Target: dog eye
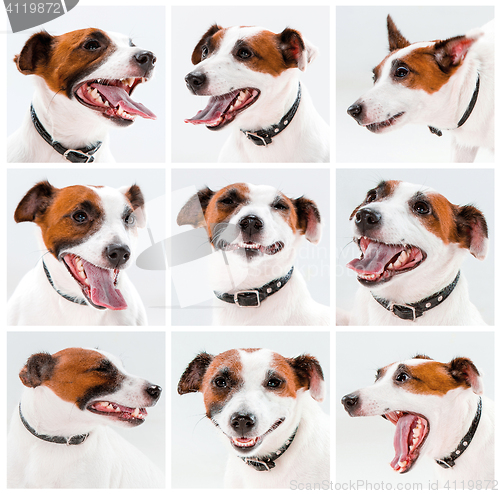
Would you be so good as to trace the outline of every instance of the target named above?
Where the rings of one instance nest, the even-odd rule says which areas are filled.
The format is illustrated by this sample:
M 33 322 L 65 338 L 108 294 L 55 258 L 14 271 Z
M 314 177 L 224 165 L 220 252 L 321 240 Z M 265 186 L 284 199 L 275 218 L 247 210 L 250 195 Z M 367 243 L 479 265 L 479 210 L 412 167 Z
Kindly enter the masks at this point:
M 86 220 L 87 222 L 88 217 L 86 213 L 82 211 L 78 211 L 74 213 L 73 212 L 72 218 L 78 223 L 84 223 Z
M 124 218 L 124 222 L 129 226 L 131 226 L 135 224 L 136 220 L 135 216 L 131 213 Z
M 107 361 L 101 361 L 99 367 L 92 369 L 96 372 L 107 373 L 113 370 L 111 362 Z
M 220 388 L 224 388 L 227 387 L 227 383 L 225 378 L 221 377 L 217 377 L 214 382 L 216 386 Z
M 374 201 L 376 198 L 377 197 L 376 190 L 370 190 L 367 194 L 366 201 L 365 201 L 366 203 L 370 203 Z
M 280 379 L 276 378 L 270 378 L 267 383 L 267 387 L 274 388 L 278 388 L 282 383 L 282 381 Z
M 227 197 L 223 199 L 220 202 L 224 204 L 229 205 L 234 204 L 234 202 L 232 198 L 231 197 Z
M 207 46 L 203 46 L 201 52 L 201 58 L 204 59 L 207 57 L 209 51 Z
M 410 379 L 410 376 L 407 374 L 403 372 L 402 372 L 396 376 L 395 379 L 398 382 L 405 382 Z
M 429 214 L 430 213 L 430 209 L 428 205 L 424 202 L 420 201 L 418 202 L 416 202 L 413 206 L 413 210 L 417 213 L 423 215 Z
M 395 77 L 399 78 L 403 78 L 407 76 L 409 73 L 409 69 L 408 69 L 405 67 L 398 67 L 394 73 Z
M 251 57 L 252 57 L 252 52 L 246 48 L 240 48 L 237 53 L 237 57 L 243 59 L 247 59 Z
M 94 51 L 100 48 L 101 46 L 99 42 L 95 40 L 89 40 L 84 43 L 83 46 L 84 49 L 90 51 Z
M 280 202 L 273 205 L 273 208 L 277 210 L 287 210 L 289 209 L 287 205 L 283 203 Z

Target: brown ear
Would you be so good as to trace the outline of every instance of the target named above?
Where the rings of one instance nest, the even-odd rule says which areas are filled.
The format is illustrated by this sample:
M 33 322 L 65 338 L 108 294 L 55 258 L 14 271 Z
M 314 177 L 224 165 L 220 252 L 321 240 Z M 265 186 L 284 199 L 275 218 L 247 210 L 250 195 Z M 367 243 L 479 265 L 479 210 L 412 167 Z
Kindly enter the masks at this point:
M 389 48 L 390 52 L 409 46 L 411 44 L 400 32 L 396 26 L 390 15 L 388 15 L 387 18 L 388 37 L 389 43 Z
M 177 219 L 177 223 L 179 226 L 190 225 L 196 228 L 203 226 L 205 226 L 205 222 L 204 215 L 207 207 L 211 199 L 215 192 L 206 187 L 191 197 L 188 201 L 182 208 L 178 214 Z
M 144 228 L 146 225 L 146 217 L 145 202 L 144 197 L 140 188 L 137 184 L 135 184 L 129 187 L 126 186 L 119 189 L 125 196 L 130 203 L 134 212 L 134 214 L 137 220 L 137 226 L 140 228 Z
M 318 54 L 317 48 L 303 38 L 300 32 L 289 28 L 287 28 L 277 35 L 278 41 L 284 61 L 288 67 L 296 67 L 304 72 L 308 64 L 312 63 Z
M 202 37 L 194 49 L 192 55 L 191 60 L 194 65 L 198 64 L 202 59 L 202 47 L 207 44 L 210 50 L 212 38 L 214 34 L 223 29 L 223 28 L 217 25 L 218 24 L 213 24 Z
M 45 31 L 42 31 L 31 36 L 25 44 L 20 54 L 14 57 L 14 61 L 16 64 L 19 71 L 25 75 L 34 74 L 40 66 L 45 66 L 49 58 L 52 46 L 53 37 Z
M 466 55 L 470 47 L 478 38 L 468 38 L 465 36 L 458 36 L 446 40 L 437 42 L 434 47 L 436 61 L 442 70 L 446 72 L 452 68 L 458 66 Z
M 178 385 L 177 390 L 180 395 L 200 391 L 204 375 L 214 357 L 212 355 L 202 352 L 190 363 L 180 378 Z
M 305 354 L 292 359 L 286 359 L 294 370 L 299 382 L 300 386 L 310 390 L 311 396 L 317 401 L 322 401 L 325 395 L 323 371 L 317 359 L 311 355 Z
M 38 183 L 28 191 L 17 207 L 14 216 L 14 218 L 17 223 L 36 220 L 37 216 L 43 214 L 51 203 L 58 189 L 54 187 L 47 181 L 43 181 Z
M 298 218 L 298 225 L 301 232 L 305 235 L 306 239 L 314 244 L 318 243 L 321 237 L 321 220 L 319 211 L 315 202 L 303 197 L 293 200 Z
M 483 389 L 482 379 L 478 370 L 471 360 L 467 358 L 455 358 L 449 363 L 450 373 L 457 382 L 464 384 L 469 387 L 471 387 L 475 394 L 482 395 Z
M 56 359 L 52 357 L 49 353 L 38 353 L 31 356 L 28 360 L 26 364 L 20 372 L 19 376 L 22 382 L 25 386 L 35 388 L 41 385 L 46 381 L 50 379 L 56 363 Z
M 459 208 L 456 214 L 456 222 L 458 235 L 460 240 L 460 244 L 468 248 L 472 255 L 482 261 L 486 256 L 488 245 L 488 230 L 485 218 L 481 211 L 471 205 L 467 205 Z

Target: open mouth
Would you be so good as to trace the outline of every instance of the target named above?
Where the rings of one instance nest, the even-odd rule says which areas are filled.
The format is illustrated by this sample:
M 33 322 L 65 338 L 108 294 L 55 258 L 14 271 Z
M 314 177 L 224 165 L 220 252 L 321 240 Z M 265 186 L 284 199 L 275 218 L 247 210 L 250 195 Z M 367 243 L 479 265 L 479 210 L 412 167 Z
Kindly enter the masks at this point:
M 417 460 L 421 449 L 429 433 L 430 428 L 428 420 L 424 417 L 410 412 L 397 411 L 389 412 L 382 416 L 397 426 L 394 438 L 395 457 L 391 462 L 392 468 L 399 473 L 406 473 L 411 469 Z
M 249 453 L 258 447 L 263 441 L 264 437 L 268 435 L 275 430 L 284 422 L 285 418 L 280 418 L 272 425 L 270 429 L 261 436 L 253 437 L 229 437 L 232 446 L 239 452 Z
M 90 412 L 111 417 L 113 419 L 129 423 L 133 425 L 139 425 L 144 422 L 147 415 L 147 412 L 145 408 L 132 408 L 106 401 L 97 401 L 89 404 L 87 408 Z
M 374 133 L 377 133 L 382 131 L 390 127 L 396 123 L 396 121 L 406 112 L 401 112 L 399 113 L 398 113 L 386 120 L 381 122 L 375 123 L 370 124 L 365 126 L 368 130 Z
M 147 82 L 147 78 L 141 77 L 137 78 L 132 77 L 113 80 L 99 79 L 86 81 L 78 85 L 74 93 L 77 99 L 81 104 L 101 113 L 105 117 L 109 118 L 121 125 L 128 125 L 132 123 L 137 116 L 149 119 L 156 119 L 156 116 L 147 108 L 142 104 L 131 99 L 131 94 L 139 84 Z
M 187 123 L 191 123 L 196 125 L 203 124 L 212 130 L 217 130 L 225 126 L 234 120 L 237 115 L 252 105 L 257 100 L 260 95 L 260 90 L 253 88 L 234 90 L 226 94 L 215 96 L 211 96 L 205 109 L 198 112 L 193 118 L 184 120 Z
M 119 269 L 107 269 L 99 267 L 73 254 L 64 254 L 63 258 L 65 265 L 72 276 L 78 283 L 87 301 L 95 308 L 100 309 L 123 310 L 127 308 L 127 304 L 119 289 L 117 287 L 119 273 Z
M 265 246 L 261 244 L 253 242 L 247 242 L 229 243 L 222 239 L 218 242 L 216 247 L 220 250 L 227 251 L 240 251 L 249 254 L 274 255 L 281 251 L 284 247 L 284 243 L 280 241 L 275 242 L 271 245 Z
M 359 282 L 366 285 L 371 285 L 389 281 L 396 275 L 408 272 L 414 269 L 422 263 L 426 258 L 426 253 L 417 247 L 409 245 L 399 245 L 385 244 L 368 238 L 364 236 L 357 240 L 360 249 L 362 253 L 359 259 L 355 259 L 348 263 L 347 267 L 355 271 Z

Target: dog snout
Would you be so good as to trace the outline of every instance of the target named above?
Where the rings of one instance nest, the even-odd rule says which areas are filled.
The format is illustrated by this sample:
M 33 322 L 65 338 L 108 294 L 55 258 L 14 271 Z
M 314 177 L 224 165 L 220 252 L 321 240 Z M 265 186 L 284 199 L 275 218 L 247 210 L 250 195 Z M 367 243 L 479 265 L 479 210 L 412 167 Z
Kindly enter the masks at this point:
M 359 395 L 355 393 L 350 393 L 352 394 L 345 395 L 341 400 L 341 402 L 347 412 L 352 416 L 355 411 L 357 408 L 360 400 Z
M 362 117 L 363 107 L 360 103 L 356 102 L 350 106 L 347 110 L 347 113 L 352 117 L 358 122 L 360 122 Z
M 156 62 L 156 56 L 150 51 L 141 51 L 134 54 L 134 58 L 137 64 L 147 71 L 151 70 L 154 66 Z
M 231 426 L 234 431 L 239 434 L 239 437 L 244 437 L 255 427 L 256 421 L 256 417 L 252 414 L 248 414 L 236 413 L 231 416 L 230 423 Z
M 145 389 L 146 395 L 150 396 L 153 401 L 153 403 L 156 403 L 160 397 L 162 390 L 161 386 L 151 384 Z
M 105 255 L 111 265 L 116 269 L 120 267 L 126 263 L 130 258 L 131 254 L 131 250 L 127 245 L 121 244 L 111 244 L 106 247 Z
M 361 234 L 364 234 L 380 227 L 382 219 L 382 215 L 374 209 L 369 208 L 365 208 L 358 211 L 355 216 L 355 222 L 356 226 Z
M 264 226 L 264 222 L 258 217 L 254 215 L 249 215 L 244 217 L 239 221 L 239 225 L 242 232 L 250 236 L 260 233 Z
M 203 87 L 207 81 L 207 76 L 203 72 L 198 71 L 189 73 L 185 78 L 185 83 L 192 93 L 197 94 Z

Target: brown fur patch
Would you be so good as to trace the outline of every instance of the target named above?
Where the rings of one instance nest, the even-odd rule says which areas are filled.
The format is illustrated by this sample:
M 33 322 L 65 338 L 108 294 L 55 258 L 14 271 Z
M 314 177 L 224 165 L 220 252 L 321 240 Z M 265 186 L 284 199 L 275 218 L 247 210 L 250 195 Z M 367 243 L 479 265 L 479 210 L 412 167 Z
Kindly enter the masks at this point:
M 378 202 L 387 198 L 391 196 L 396 188 L 400 181 L 392 180 L 380 182 L 375 188 L 368 191 L 366 196 L 363 202 L 358 206 L 354 209 L 350 216 L 350 220 L 354 217 L 358 210 L 362 207 L 373 202 Z
M 271 362 L 270 363 L 271 368 L 276 372 L 275 376 L 283 380 L 283 384 L 277 388 L 272 388 L 270 389 L 280 396 L 296 398 L 296 394 L 298 389 L 305 387 L 296 372 L 290 364 L 290 359 L 285 358 L 279 354 L 273 353 Z

